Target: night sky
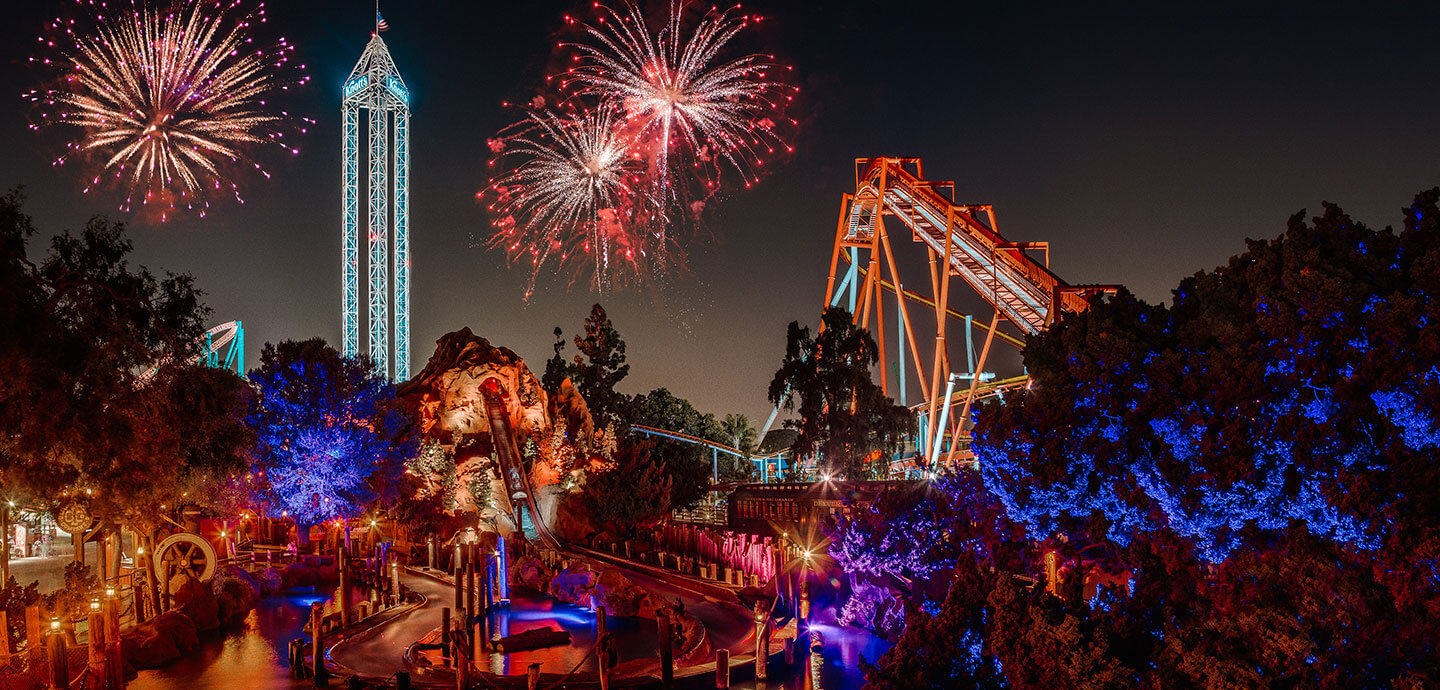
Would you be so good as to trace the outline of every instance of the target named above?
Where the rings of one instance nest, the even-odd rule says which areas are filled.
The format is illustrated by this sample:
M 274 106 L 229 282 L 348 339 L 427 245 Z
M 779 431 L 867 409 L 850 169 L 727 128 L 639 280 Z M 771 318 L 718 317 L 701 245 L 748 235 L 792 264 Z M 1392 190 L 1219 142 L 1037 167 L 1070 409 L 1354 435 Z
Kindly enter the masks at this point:
M 1414 191 L 1440 184 L 1440 137 L 1436 137 L 1440 52 L 1432 38 L 1440 7 L 1389 9 L 1372 2 L 1325 10 L 1312 3 L 934 3 L 830 1 L 749 3 L 768 20 L 745 41 L 792 63 L 803 94 L 793 114 L 803 121 L 793 158 L 771 167 L 761 183 L 712 206 L 707 228 L 715 240 L 693 254 L 693 275 L 666 287 L 660 300 L 645 294 L 599 295 L 629 345 L 629 394 L 664 386 L 710 413 L 743 412 L 764 421 L 764 390 L 783 353 L 785 323 L 817 321 L 841 193 L 853 188 L 853 159 L 879 155 L 922 156 L 930 178 L 955 180 L 960 200 L 994 204 L 1000 229 L 1010 240 L 1048 240 L 1055 272 L 1071 283 L 1123 283 L 1145 299 L 1166 300 L 1176 281 L 1244 249 L 1243 238 L 1277 236 L 1291 213 L 1332 200 L 1375 227 L 1396 223 Z M 510 121 L 500 101 L 529 98 L 541 85 L 567 12 L 585 17 L 589 3 L 395 2 L 382 8 L 391 30 L 383 34 L 412 95 L 412 359 L 418 372 L 439 336 L 464 326 L 518 352 L 542 370 L 556 324 L 573 334 L 598 296 L 552 281 L 527 304 L 521 300 L 526 275 L 506 267 L 503 255 L 478 248 L 489 225 L 474 195 L 487 179 L 485 140 Z M 340 330 L 340 85 L 365 46 L 373 22 L 371 2 L 291 1 L 270 3 L 268 31 L 290 37 L 314 79 L 298 110 L 317 120 L 295 158 L 265 158 L 274 179 L 248 181 L 245 206 L 221 201 L 206 219 L 131 226 L 140 264 L 195 275 L 219 321 L 244 320 L 251 364 L 264 341 L 321 336 L 338 345 Z M 0 187 L 27 185 L 30 211 L 44 231 L 79 227 L 94 213 L 114 213 L 114 198 L 81 196 L 81 168 L 49 166 L 62 140 L 57 132 L 38 135 L 25 128 L 31 112 L 19 95 L 38 83 L 25 59 L 48 15 L 73 12 L 72 2 L 12 3 L 0 32 L 0 90 L 13 100 L 0 110 Z

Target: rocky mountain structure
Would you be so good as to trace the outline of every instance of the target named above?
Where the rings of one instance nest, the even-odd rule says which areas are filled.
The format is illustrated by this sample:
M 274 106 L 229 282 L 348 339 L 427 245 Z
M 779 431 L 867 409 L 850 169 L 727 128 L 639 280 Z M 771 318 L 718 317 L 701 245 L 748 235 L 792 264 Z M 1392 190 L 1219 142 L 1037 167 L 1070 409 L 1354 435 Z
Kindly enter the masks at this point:
M 548 394 L 520 356 L 508 348 L 495 346 L 466 327 L 442 336 L 423 370 L 399 387 L 397 393 L 414 412 L 420 435 L 438 442 L 454 455 L 457 488 L 452 508 L 454 513 L 477 513 L 483 518 L 493 515 L 502 532 L 513 530 L 509 498 L 496 466 L 496 445 L 482 386 L 491 385 L 499 394 L 513 447 L 519 449 L 542 512 L 547 520 L 554 518 L 556 490 L 603 447 L 584 400 L 567 379 L 553 396 Z M 477 505 L 476 494 L 482 482 L 489 485 L 490 505 Z

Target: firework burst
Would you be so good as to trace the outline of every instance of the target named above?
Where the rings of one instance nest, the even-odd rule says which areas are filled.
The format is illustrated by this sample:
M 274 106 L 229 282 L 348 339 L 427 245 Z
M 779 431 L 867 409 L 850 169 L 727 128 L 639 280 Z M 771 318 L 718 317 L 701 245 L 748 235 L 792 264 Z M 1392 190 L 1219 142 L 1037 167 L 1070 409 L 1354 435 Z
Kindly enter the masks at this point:
M 572 49 L 571 68 L 557 76 L 560 116 L 545 108 L 545 97 L 537 97 L 524 118 L 490 142 L 503 171 L 480 196 L 493 195 L 494 234 L 489 244 L 531 264 L 530 292 L 539 273 L 551 264 L 570 264 L 590 272 L 590 286 L 599 291 L 671 275 L 685 269 L 686 230 L 693 227 L 728 175 L 750 187 L 766 160 L 791 150 L 777 131 L 796 125 L 784 113 L 796 90 L 775 77 L 790 70 L 775 63 L 773 56 L 753 54 L 726 60 L 724 50 L 741 31 L 761 18 L 739 14 L 738 9 L 706 11 L 697 22 L 686 22 L 686 3 L 673 0 L 659 30 L 651 30 L 637 4 L 628 0 L 618 10 L 598 3 L 595 22 L 581 25 L 584 40 L 559 46 Z
M 553 263 L 588 273 L 591 289 L 602 290 L 636 280 L 644 272 L 649 252 L 645 235 L 630 230 L 645 225 L 637 220 L 655 212 L 654 200 L 642 184 L 643 165 L 631 152 L 631 140 L 625 136 L 617 109 L 603 105 L 591 111 L 564 116 L 549 110 L 528 110 L 524 119 L 503 131 L 492 144 L 499 155 L 492 164 L 513 159 L 517 163 L 478 195 L 494 197 L 488 208 L 495 219 L 490 245 L 505 250 L 513 263 L 527 264 L 533 269 L 526 296 L 533 292 L 535 277 L 540 267 Z
M 723 11 L 710 9 L 692 30 L 686 30 L 686 3 L 672 0 L 663 28 L 651 31 L 638 4 L 627 0 L 622 11 L 601 4 L 598 20 L 583 26 L 591 41 L 573 43 L 575 66 L 566 73 L 560 88 L 575 88 L 580 94 L 621 101 L 637 137 L 636 146 L 648 148 L 652 179 L 666 188 L 688 166 L 710 190 L 715 188 L 725 167 L 735 171 L 747 187 L 757 179 L 758 168 L 779 149 L 790 150 L 775 130 L 793 96 L 794 88 L 774 78 L 785 69 L 769 55 L 752 54 L 726 61 L 721 51 L 757 17 L 739 14 L 739 5 Z M 672 172 L 672 155 L 685 157 Z
M 261 148 L 272 147 L 299 153 L 285 135 L 304 131 L 311 121 L 275 109 L 268 101 L 309 80 L 289 64 L 295 47 L 282 39 L 269 48 L 256 48 L 251 28 L 266 21 L 263 3 L 247 11 L 239 0 L 187 1 L 162 10 L 135 0 L 124 10 L 96 0 L 76 0 L 93 21 L 92 27 L 78 27 L 75 19 L 54 19 L 39 44 L 54 54 L 31 58 L 31 62 L 61 72 L 52 86 L 25 94 L 39 108 L 41 125 L 63 126 L 74 135 L 55 165 L 76 158 L 97 167 L 84 192 L 110 182 L 124 190 L 123 211 L 135 210 L 137 203 L 164 222 L 175 210 L 195 210 L 203 217 L 213 196 L 230 195 L 243 204 L 239 184 L 230 173 L 250 167 L 269 178 L 254 156 Z

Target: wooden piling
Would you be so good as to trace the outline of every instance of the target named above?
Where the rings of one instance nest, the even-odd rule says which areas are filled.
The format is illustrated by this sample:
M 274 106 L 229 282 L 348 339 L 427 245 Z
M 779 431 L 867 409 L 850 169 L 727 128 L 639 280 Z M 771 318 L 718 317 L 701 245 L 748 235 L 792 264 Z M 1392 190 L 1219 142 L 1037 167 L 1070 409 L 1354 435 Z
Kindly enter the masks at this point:
M 106 678 L 105 657 L 105 633 L 104 614 L 98 611 L 92 611 L 88 616 L 89 633 L 87 645 L 89 672 L 91 678 L 100 679 Z
M 663 687 L 668 688 L 672 686 L 673 680 L 673 636 L 671 622 L 668 612 L 661 611 L 657 612 L 658 640 L 660 659 L 661 683 Z
M 730 651 L 725 648 L 721 648 L 716 651 L 716 686 L 717 690 L 727 690 L 730 686 L 729 670 L 730 656 Z
M 539 684 L 541 664 L 537 662 L 530 664 L 527 670 L 527 690 L 538 690 Z
M 321 603 L 317 602 L 311 604 L 310 618 L 312 641 L 312 676 L 317 687 L 326 687 L 326 670 L 324 666 L 323 629 L 323 613 Z
M 451 633 L 450 631 L 451 609 L 447 607 L 442 608 L 441 627 L 441 635 L 442 657 L 447 668 L 450 664 L 450 659 L 452 654 L 451 645 Z
M 754 612 L 754 617 L 756 626 L 755 639 L 755 679 L 758 681 L 767 679 L 768 643 L 768 621 L 769 613 L 762 603 L 756 602 Z
M 348 628 L 352 624 L 350 588 L 349 555 L 348 546 L 343 545 L 338 548 L 339 599 L 341 615 L 341 629 Z
M 53 630 L 45 636 L 45 647 L 51 672 L 49 680 L 55 688 L 68 688 L 70 678 L 67 665 L 67 655 L 64 635 L 57 630 Z

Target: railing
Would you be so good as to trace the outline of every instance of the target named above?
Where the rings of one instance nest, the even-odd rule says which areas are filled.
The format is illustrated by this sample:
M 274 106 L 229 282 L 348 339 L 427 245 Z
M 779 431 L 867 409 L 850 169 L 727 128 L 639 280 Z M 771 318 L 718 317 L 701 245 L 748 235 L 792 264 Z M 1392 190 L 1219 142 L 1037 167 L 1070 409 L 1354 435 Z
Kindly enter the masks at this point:
M 687 507 L 678 509 L 672 512 L 671 519 L 676 522 L 722 527 L 728 526 L 728 499 L 721 499 L 717 502 L 702 501 Z

